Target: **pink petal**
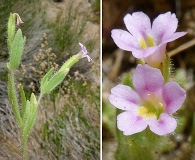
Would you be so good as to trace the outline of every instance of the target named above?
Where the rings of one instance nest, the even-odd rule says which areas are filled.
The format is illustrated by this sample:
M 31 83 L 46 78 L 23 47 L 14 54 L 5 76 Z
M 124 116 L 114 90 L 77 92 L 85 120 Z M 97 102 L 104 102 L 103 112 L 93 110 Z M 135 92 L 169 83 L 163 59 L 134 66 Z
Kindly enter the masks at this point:
M 131 34 L 136 37 L 145 37 L 146 33 L 147 30 L 151 30 L 151 24 L 150 20 L 148 16 L 142 12 L 134 12 L 132 15 L 128 14 L 124 17 L 124 22 L 126 26 L 126 27 Z
M 138 94 L 128 86 L 122 85 L 120 84 L 111 89 L 111 93 L 108 98 L 111 104 L 120 109 L 125 110 L 130 110 L 137 109 L 139 107 L 138 104 L 140 100 L 140 98 Z
M 157 120 L 155 119 L 150 120 L 149 122 L 149 126 L 150 130 L 156 134 L 161 136 L 164 135 L 165 135 L 172 132 L 176 129 L 177 125 L 177 121 L 172 117 L 169 115 L 165 113 L 163 113 L 159 116 L 161 117 Z
M 124 22 L 126 26 L 126 27 L 130 33 L 134 36 L 138 38 L 140 37 L 144 37 L 146 36 L 146 32 L 147 30 L 151 30 L 151 24 L 150 19 L 145 13 L 141 12 L 134 12 L 132 15 L 128 14 L 124 17 Z
M 183 36 L 187 34 L 187 32 L 176 32 L 171 35 L 171 36 L 163 38 L 162 42 L 160 43 L 165 43 L 170 42 Z
M 173 34 L 176 30 L 178 26 L 178 21 L 175 15 L 176 14 L 171 14 L 171 12 L 168 12 L 164 14 L 161 14 L 153 21 L 152 28 L 153 33 L 155 34 L 157 39 L 163 39 L 163 37 L 168 37 Z
M 133 84 L 135 88 L 140 95 L 143 95 L 148 93 L 152 93 L 156 92 L 161 89 L 164 83 L 164 80 L 162 75 L 159 69 L 153 68 L 147 65 L 141 65 L 139 64 L 135 70 L 133 76 Z
M 140 48 L 136 50 L 133 50 L 132 53 L 134 57 L 140 59 L 140 58 L 144 58 L 150 55 L 155 53 L 158 49 L 158 46 L 154 47 L 149 47 L 145 49 L 142 49 Z
M 157 47 L 159 48 L 152 54 L 145 58 L 144 59 L 145 63 L 146 63 L 150 66 L 156 68 L 160 66 L 158 65 L 162 64 L 160 63 L 164 61 L 165 56 L 166 46 L 168 44 L 164 44 Z
M 131 51 L 137 48 L 138 46 L 138 40 L 135 39 L 129 32 L 119 29 L 113 29 L 111 32 L 111 36 L 118 47 L 122 49 L 127 51 Z
M 146 121 L 141 117 L 137 115 L 136 114 L 135 112 L 127 111 L 122 113 L 117 116 L 117 128 L 122 131 L 123 131 L 124 136 L 125 135 L 131 135 L 142 131 L 146 129 L 147 125 Z
M 84 53 L 83 54 L 87 55 L 88 53 L 87 49 L 86 48 L 83 44 L 79 43 L 80 46 L 82 50 L 80 50 Z
M 184 101 L 186 97 L 186 91 L 182 88 L 175 82 L 169 82 L 165 84 L 162 90 L 162 95 L 164 102 L 166 106 L 166 113 L 167 113 L 171 114 L 175 112 L 180 108 Z

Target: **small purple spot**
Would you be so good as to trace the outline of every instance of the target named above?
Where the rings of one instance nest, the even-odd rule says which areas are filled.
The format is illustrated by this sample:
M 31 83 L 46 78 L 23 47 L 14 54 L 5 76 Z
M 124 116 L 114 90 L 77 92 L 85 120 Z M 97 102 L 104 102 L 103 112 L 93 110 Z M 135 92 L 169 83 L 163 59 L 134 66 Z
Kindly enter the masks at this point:
M 141 116 L 137 116 L 136 119 L 136 121 L 138 121 L 142 120 L 142 117 Z
M 163 120 L 159 120 L 159 124 L 162 125 L 164 125 L 165 124 Z

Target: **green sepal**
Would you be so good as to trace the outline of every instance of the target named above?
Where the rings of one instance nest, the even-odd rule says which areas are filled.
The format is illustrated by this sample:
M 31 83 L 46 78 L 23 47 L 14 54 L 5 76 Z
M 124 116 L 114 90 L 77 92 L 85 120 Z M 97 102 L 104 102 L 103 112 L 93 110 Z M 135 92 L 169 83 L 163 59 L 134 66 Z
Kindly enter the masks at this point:
M 68 73 L 69 72 L 69 68 L 64 69 L 66 70 L 59 71 L 46 83 L 42 86 L 41 87 L 41 93 L 43 94 L 51 92 L 52 90 L 60 84 Z
M 10 50 L 11 46 L 11 42 L 13 41 L 15 33 L 16 28 L 15 24 L 16 22 L 15 21 L 15 17 L 11 12 L 10 15 L 8 22 L 8 31 L 7 29 L 8 37 L 7 42 L 9 50 Z
M 130 73 L 126 74 L 125 75 L 123 78 L 123 81 L 121 82 L 125 85 L 128 85 L 129 87 L 134 88 L 133 83 L 133 81 L 132 74 Z
M 164 62 L 160 64 L 159 69 L 160 69 L 162 74 L 164 78 L 164 81 L 165 83 L 169 81 L 170 71 L 170 58 L 166 53 L 164 61 L 162 61 Z
M 63 71 L 68 68 L 71 68 L 75 63 L 79 61 L 80 58 L 82 58 L 81 54 L 77 54 L 73 56 L 68 59 L 62 66 L 59 70 L 59 72 Z
M 145 64 L 144 60 L 142 59 L 137 59 L 137 63 L 139 64 L 143 64 L 141 65 Z
M 14 70 L 18 68 L 19 65 L 21 60 L 24 47 L 24 38 L 23 38 L 21 29 L 18 29 L 18 30 L 15 35 L 14 39 L 11 44 L 10 55 L 9 66 L 8 64 L 9 68 L 10 69 Z

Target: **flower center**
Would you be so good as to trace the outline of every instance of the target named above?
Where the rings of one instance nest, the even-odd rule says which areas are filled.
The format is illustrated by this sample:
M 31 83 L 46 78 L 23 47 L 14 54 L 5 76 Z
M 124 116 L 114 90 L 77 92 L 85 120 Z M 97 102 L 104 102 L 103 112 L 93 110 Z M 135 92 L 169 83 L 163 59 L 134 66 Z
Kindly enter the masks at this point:
M 147 47 L 151 47 L 156 45 L 154 39 L 150 36 L 146 36 L 145 40 L 144 38 L 141 38 L 140 41 L 140 46 L 142 49 L 146 49 Z
M 149 118 L 153 116 L 156 116 L 157 118 L 157 120 L 160 116 L 162 112 L 163 113 L 165 109 L 165 107 L 162 101 L 163 100 L 161 100 L 153 94 L 148 94 L 145 101 L 143 102 L 141 107 L 139 109 L 139 115 L 140 115 L 145 118 Z

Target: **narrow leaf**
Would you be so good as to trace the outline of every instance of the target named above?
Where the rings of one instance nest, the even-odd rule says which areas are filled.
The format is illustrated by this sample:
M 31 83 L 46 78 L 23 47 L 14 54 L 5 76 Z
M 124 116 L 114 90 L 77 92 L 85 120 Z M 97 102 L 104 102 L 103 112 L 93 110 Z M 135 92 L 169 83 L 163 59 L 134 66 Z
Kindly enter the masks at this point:
M 14 78 L 13 73 L 9 74 L 8 75 L 8 94 L 9 100 L 11 103 L 14 116 L 16 120 L 19 125 L 20 126 L 21 126 L 22 120 L 20 114 L 19 106 L 18 103 L 17 96 L 15 88 Z
M 55 74 L 48 82 L 47 84 L 43 86 L 42 91 L 43 94 L 48 93 L 51 91 L 62 82 L 65 77 L 69 71 L 69 68 L 67 68 L 63 71 L 60 71 Z
M 8 22 L 8 27 L 7 34 L 8 32 L 8 37 L 7 41 L 9 50 L 10 50 L 11 44 L 12 40 L 13 41 L 15 33 L 15 27 L 16 29 L 15 24 L 15 17 L 11 12 L 10 15 Z
M 34 95 L 35 94 L 31 94 L 31 101 L 29 102 L 30 101 L 26 101 L 30 103 L 28 103 L 29 112 L 28 117 L 26 117 L 23 128 L 23 134 L 25 137 L 29 137 L 28 136 L 30 133 L 32 129 L 37 118 L 38 112 L 37 103 L 35 99 L 36 99 Z
M 22 116 L 22 120 L 24 118 L 24 114 L 26 109 L 26 98 L 25 93 L 23 89 L 23 86 L 21 85 L 19 85 L 19 89 L 20 93 L 22 106 L 21 110 L 22 110 L 21 114 Z
M 23 129 L 26 124 L 30 115 L 30 102 L 28 99 L 26 102 L 26 109 L 24 110 L 23 121 Z
M 32 93 L 30 99 L 30 107 L 31 105 L 30 109 L 31 113 L 34 112 L 35 109 L 36 111 L 37 107 L 37 101 L 35 96 L 34 93 Z
M 48 79 L 50 78 L 54 71 L 54 68 L 52 67 L 41 80 L 41 86 L 42 86 L 46 85 L 44 84 L 47 83 Z
M 24 47 L 24 40 L 23 38 L 21 29 L 18 29 L 18 30 L 15 35 L 15 37 L 12 43 L 11 44 L 10 55 L 10 59 L 9 63 L 10 69 L 15 70 L 17 68 L 18 68 L 19 65 L 21 60 Z

